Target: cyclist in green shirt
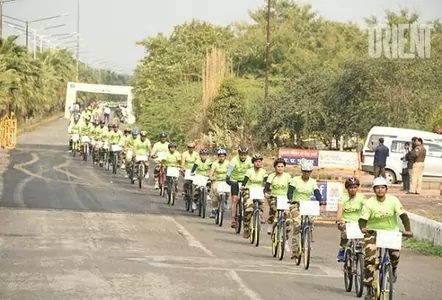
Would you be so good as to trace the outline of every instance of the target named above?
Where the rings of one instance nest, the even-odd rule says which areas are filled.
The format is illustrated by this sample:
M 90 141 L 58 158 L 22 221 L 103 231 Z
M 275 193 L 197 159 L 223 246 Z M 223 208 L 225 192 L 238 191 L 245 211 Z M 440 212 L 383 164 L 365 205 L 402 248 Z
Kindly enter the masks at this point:
M 345 255 L 344 250 L 346 246 L 348 241 L 346 231 L 346 222 L 358 222 L 363 206 L 365 200 L 365 196 L 361 193 L 358 192 L 360 181 L 355 177 L 349 177 L 345 182 L 345 187 L 348 193 L 344 193 L 340 199 L 338 204 L 337 219 L 338 228 L 341 232 L 340 243 L 340 248 L 338 253 L 337 258 L 339 262 L 344 261 Z
M 244 190 L 243 194 L 244 198 L 244 212 L 245 210 L 244 219 L 244 226 L 243 237 L 247 239 L 250 237 L 250 222 L 253 212 L 253 200 L 255 200 L 250 198 L 249 188 L 260 187 L 263 189 L 268 176 L 266 170 L 262 167 L 263 157 L 259 154 L 255 154 L 252 158 L 252 162 L 254 165 L 254 167 L 249 169 L 246 173 L 243 182 L 242 189 Z M 264 204 L 264 199 L 255 199 L 259 201 L 259 209 L 263 214 Z
M 119 127 L 117 124 L 113 124 L 115 125 L 112 125 L 112 128 L 109 133 L 108 139 L 110 147 L 112 147 L 112 145 L 122 145 L 123 135 L 123 133 L 120 129 L 119 131 Z M 121 165 L 124 165 L 124 163 L 121 163 L 123 158 L 122 157 L 122 151 L 119 151 L 118 156 L 118 160 Z
M 177 145 L 173 142 L 169 142 L 168 147 L 168 151 L 167 155 L 163 161 L 162 162 L 166 168 L 166 174 L 167 176 L 167 168 L 170 167 L 174 167 L 179 168 L 181 163 L 181 154 L 176 149 Z M 176 194 L 178 191 L 178 186 L 179 185 L 175 184 L 175 189 L 174 193 L 176 198 Z M 178 179 L 177 177 L 172 179 L 177 183 Z M 168 177 L 166 176 L 166 183 Z
M 287 196 L 289 200 L 293 203 L 290 207 L 290 220 L 287 227 L 291 230 L 293 226 L 292 243 L 292 259 L 296 259 L 299 257 L 298 248 L 298 236 L 300 232 L 300 217 L 298 205 L 300 201 L 311 201 L 312 192 L 317 200 L 322 205 L 326 204 L 322 200 L 322 196 L 318 186 L 316 180 L 311 177 L 311 174 L 313 170 L 313 160 L 302 159 L 300 164 L 302 175 L 293 177 L 291 184 L 290 184 Z M 314 218 L 310 217 L 310 220 L 313 224 Z
M 269 175 L 266 181 L 264 188 L 265 196 L 268 201 L 269 209 L 269 213 L 268 222 L 269 226 L 267 230 L 267 234 L 271 234 L 276 221 L 278 221 L 275 219 L 277 208 L 277 196 L 287 196 L 292 177 L 290 174 L 285 172 L 286 162 L 283 158 L 277 158 L 273 164 L 275 171 Z
M 205 148 L 204 148 L 200 150 L 200 156 L 196 161 L 193 166 L 191 170 L 191 174 L 197 174 L 203 176 L 209 177 L 209 174 L 212 163 L 210 159 L 208 157 L 209 150 Z M 200 195 L 200 188 L 194 185 L 194 197 L 192 205 L 192 210 L 196 210 L 197 209 L 197 205 Z M 209 196 L 207 196 L 207 200 L 210 200 Z M 208 190 L 210 185 L 208 182 Z M 209 190 L 208 193 L 209 195 Z
M 226 182 L 231 186 L 231 214 L 232 218 L 231 227 L 234 228 L 236 227 L 236 217 L 237 213 L 236 210 L 236 206 L 239 196 L 239 186 L 242 182 L 244 178 L 245 174 L 247 170 L 253 167 L 251 160 L 251 158 L 248 154 L 249 150 L 247 146 L 243 145 L 238 148 L 238 155 L 234 157 L 231 161 L 228 169 Z
M 198 158 L 198 154 L 195 150 L 196 145 L 195 142 L 191 141 L 187 144 L 188 151 L 183 152 L 181 160 L 181 171 L 185 174 L 186 169 L 187 170 L 191 170 L 194 164 Z M 184 180 L 183 189 L 183 197 L 187 192 L 187 190 L 192 182 L 193 181 L 188 180 Z
M 168 138 L 168 134 L 164 131 L 160 133 L 160 141 L 155 143 L 152 149 L 151 153 L 151 157 L 158 157 L 159 152 L 160 153 L 166 153 L 169 151 L 168 148 L 168 144 L 169 144 L 167 140 Z M 158 181 L 161 165 L 160 161 L 157 158 L 155 161 L 154 175 L 155 181 L 155 189 L 159 189 L 159 183 Z
M 133 149 L 136 141 L 140 139 L 139 135 L 140 133 L 138 129 L 134 128 L 135 129 L 132 129 L 131 133 L 126 139 L 124 144 L 123 149 L 126 153 L 126 163 L 125 161 L 126 167 L 126 173 L 125 177 L 127 178 L 132 168 L 131 167 L 133 155 Z
M 70 134 L 69 145 L 69 152 L 72 152 L 72 147 L 73 143 L 72 136 L 75 135 L 79 135 L 80 133 L 81 123 L 79 122 L 80 118 L 80 115 L 78 114 L 74 114 L 73 120 L 70 124 L 68 128 L 68 133 Z
M 150 149 L 150 142 L 147 138 L 147 132 L 145 131 L 141 131 L 140 134 L 140 139 L 135 141 L 133 149 L 133 155 L 134 159 L 137 155 L 144 155 L 148 156 Z M 145 166 L 145 178 L 149 178 L 148 165 L 148 160 L 142 162 Z M 138 174 L 138 164 L 136 164 L 136 166 L 134 174 Z
M 394 231 L 399 231 L 398 216 L 401 220 L 405 229 L 402 235 L 411 237 L 413 234 L 411 230 L 410 220 L 399 199 L 392 195 L 387 195 L 388 183 L 386 179 L 382 177 L 376 177 L 373 182 L 373 188 L 375 195 L 367 200 L 364 204 L 361 215 L 358 221 L 361 231 L 365 234 L 364 241 L 365 245 L 364 272 L 364 278 L 363 282 L 367 289 L 367 294 L 365 298 L 367 300 L 373 299 L 373 289 L 372 284 L 374 279 L 374 275 L 377 252 L 375 230 Z M 393 268 L 393 281 L 395 282 L 397 278 L 397 267 L 399 262 L 400 250 L 389 249 L 390 260 Z
M 212 210 L 209 218 L 215 218 L 218 212 L 219 200 L 219 195 L 217 187 L 217 181 L 221 181 L 225 182 L 226 180 L 229 163 L 226 159 L 227 155 L 227 150 L 222 148 L 217 151 L 218 160 L 214 162 L 211 166 L 209 174 L 209 178 L 212 183 Z M 230 195 L 226 195 L 227 198 Z

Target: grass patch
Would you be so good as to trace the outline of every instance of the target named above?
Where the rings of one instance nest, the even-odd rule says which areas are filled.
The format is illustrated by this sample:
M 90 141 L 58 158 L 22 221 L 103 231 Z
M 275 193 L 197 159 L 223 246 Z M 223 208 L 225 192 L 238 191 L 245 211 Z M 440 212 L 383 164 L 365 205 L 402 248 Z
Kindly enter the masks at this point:
M 402 245 L 403 247 L 417 252 L 425 255 L 429 255 L 433 256 L 442 257 L 442 246 L 433 245 L 433 244 L 428 242 L 422 241 L 420 241 L 414 238 L 405 238 L 403 241 Z
M 57 114 L 37 119 L 34 119 L 28 123 L 18 125 L 18 135 L 28 132 L 32 131 L 39 127 L 39 126 L 47 124 L 59 119 L 64 116 L 64 113 L 59 113 Z

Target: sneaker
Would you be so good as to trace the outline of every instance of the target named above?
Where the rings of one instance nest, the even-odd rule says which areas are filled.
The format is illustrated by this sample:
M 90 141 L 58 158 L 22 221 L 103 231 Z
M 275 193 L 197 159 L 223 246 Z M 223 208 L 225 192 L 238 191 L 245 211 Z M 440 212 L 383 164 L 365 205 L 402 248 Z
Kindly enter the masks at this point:
M 192 204 L 192 210 L 196 210 L 197 209 L 197 205 L 194 201 Z
M 123 165 L 125 164 L 121 165 L 120 169 L 121 167 L 121 169 L 125 169 L 125 165 Z
M 267 234 L 270 235 L 272 234 L 273 230 L 273 225 L 271 224 L 269 224 L 267 230 Z
M 343 262 L 345 259 L 345 253 L 343 249 L 340 249 L 338 252 L 337 258 L 338 262 Z
M 214 209 L 213 208 L 210 214 L 210 218 L 215 218 L 217 214 L 217 211 Z
M 158 181 L 155 181 L 155 185 L 154 188 L 158 190 L 159 189 L 159 185 Z
M 363 298 L 366 300 L 373 300 L 374 296 L 373 289 L 372 287 L 367 287 L 367 292 L 365 297 Z
M 146 173 L 144 178 L 147 179 L 149 178 L 149 173 Z
M 211 201 L 211 199 L 210 195 L 207 195 L 207 201 Z

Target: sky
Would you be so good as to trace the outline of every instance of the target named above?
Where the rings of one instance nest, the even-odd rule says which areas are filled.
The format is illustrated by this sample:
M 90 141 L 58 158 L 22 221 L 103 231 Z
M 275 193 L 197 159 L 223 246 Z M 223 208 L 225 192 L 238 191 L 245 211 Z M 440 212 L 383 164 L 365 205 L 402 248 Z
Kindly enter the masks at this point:
M 80 60 L 90 62 L 101 60 L 107 62 L 100 67 L 106 66 L 131 75 L 139 60 L 144 57 L 144 48 L 135 43 L 160 32 L 170 34 L 175 26 L 194 19 L 198 19 L 211 22 L 218 25 L 226 25 L 234 21 L 250 21 L 248 11 L 264 5 L 266 1 L 262 0 L 164 0 L 158 1 L 144 0 L 16 0 L 4 4 L 4 15 L 28 21 L 68 13 L 69 15 L 54 19 L 30 24 L 30 28 L 35 29 L 41 35 L 50 35 L 77 32 L 77 1 L 80 1 L 80 33 L 82 39 L 80 43 Z M 364 17 L 372 15 L 382 18 L 386 9 L 397 11 L 402 8 L 407 8 L 420 13 L 422 22 L 442 18 L 442 0 L 311 0 L 307 1 L 297 0 L 296 3 L 309 3 L 319 15 L 330 20 L 339 21 L 352 21 L 362 25 Z M 16 29 L 4 24 L 4 35 L 19 34 Z M 4 21 L 13 22 L 19 26 L 19 22 L 4 17 Z M 44 30 L 44 28 L 65 24 L 65 26 Z M 20 43 L 24 43 L 24 37 L 21 33 Z M 64 38 L 61 42 L 70 41 Z M 54 41 L 56 37 L 48 37 Z M 76 45 L 72 43 L 67 46 Z

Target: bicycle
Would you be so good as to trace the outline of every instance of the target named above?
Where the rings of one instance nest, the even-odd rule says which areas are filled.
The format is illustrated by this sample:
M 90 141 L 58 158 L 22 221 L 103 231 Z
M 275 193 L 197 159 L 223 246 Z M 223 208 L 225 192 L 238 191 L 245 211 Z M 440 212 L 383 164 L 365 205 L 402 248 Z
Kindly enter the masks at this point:
M 286 212 L 290 209 L 287 197 L 283 196 L 277 196 L 277 212 L 276 219 L 273 223 L 273 228 L 271 237 L 272 241 L 272 253 L 273 257 L 279 256 L 278 257 L 279 260 L 282 260 L 284 256 L 285 246 L 287 239 L 286 220 L 285 216 Z
M 353 283 L 354 280 L 355 286 L 355 293 L 358 298 L 362 297 L 363 291 L 364 258 L 360 241 L 363 237 L 362 231 L 360 233 L 358 222 L 347 222 L 345 223 L 348 241 L 344 251 L 344 284 L 346 292 L 351 292 Z
M 394 249 L 401 250 L 402 236 L 406 236 L 402 232 L 377 230 L 378 231 L 368 231 L 369 234 L 373 234 L 376 238 L 377 256 L 375 263 L 375 269 L 373 285 L 374 299 L 393 300 L 394 288 L 394 278 L 393 267 L 390 260 L 389 250 Z
M 90 140 L 89 136 L 82 136 L 81 139 L 82 145 L 83 143 L 82 147 L 83 161 L 87 161 L 88 160 L 88 156 L 90 151 Z
M 264 198 L 263 187 L 256 187 L 254 188 L 250 188 L 249 191 L 250 198 L 253 200 L 253 212 L 250 225 L 250 243 L 255 245 L 257 248 L 259 245 L 260 234 L 261 226 L 261 213 L 259 209 L 259 202 L 263 200 Z
M 309 269 L 311 256 L 311 247 L 313 230 L 311 221 L 310 220 L 310 216 L 320 216 L 320 211 L 319 202 L 315 201 L 306 200 L 306 201 L 295 202 L 298 206 L 300 213 L 301 217 L 300 232 L 298 235 L 298 257 L 296 260 L 296 265 L 300 265 L 302 257 L 304 258 L 303 261 L 305 271 Z
M 120 145 L 116 144 L 112 145 L 111 146 L 111 155 L 110 153 L 112 164 L 112 168 L 113 174 L 117 174 L 117 172 L 119 161 L 119 154 L 122 149 Z
M 145 166 L 145 162 L 149 160 L 148 159 L 147 155 L 136 155 L 134 159 L 135 159 L 136 164 L 133 164 L 132 174 L 131 178 L 131 182 L 133 185 L 135 181 L 134 176 L 135 178 L 135 167 L 137 164 L 138 168 L 138 175 L 139 187 L 141 190 L 142 186 L 142 182 L 144 178 L 146 173 Z
M 207 195 L 207 187 L 208 177 L 206 176 L 198 175 L 194 175 L 193 184 L 198 187 L 200 188 L 200 195 L 198 205 L 198 216 L 205 218 L 206 211 Z
M 78 150 L 79 151 L 80 149 L 80 138 L 79 134 L 73 134 L 71 135 L 72 143 L 72 156 L 75 157 Z
M 193 192 L 194 194 L 193 187 L 193 179 L 191 175 L 190 174 L 191 170 L 185 170 L 184 180 L 187 182 L 187 188 L 185 191 L 184 198 L 186 211 L 188 211 L 190 210 L 193 197 Z
M 241 182 L 237 182 L 238 186 L 238 190 L 240 191 L 238 194 L 238 199 L 236 205 L 236 220 L 235 231 L 238 235 L 241 232 L 242 224 L 244 216 L 244 211 L 243 196 L 241 190 L 242 183 Z
M 218 209 L 217 214 L 215 218 L 215 224 L 220 226 L 221 228 L 223 224 L 224 214 L 224 212 L 225 208 L 228 207 L 228 199 L 227 195 L 230 193 L 231 189 L 229 185 L 224 181 L 217 181 L 217 189 L 219 202 L 218 205 Z
M 159 152 L 155 157 L 159 160 L 160 169 L 159 170 L 158 180 L 159 188 L 159 195 L 165 197 L 166 195 L 166 190 L 167 188 L 166 183 L 167 185 L 166 178 L 166 173 L 164 165 L 161 162 L 166 158 L 167 154 L 163 152 Z
M 167 204 L 169 204 L 173 206 L 175 204 L 177 188 L 177 183 L 179 175 L 179 171 L 178 167 L 167 167 L 166 173 L 167 191 L 167 197 L 168 199 Z

